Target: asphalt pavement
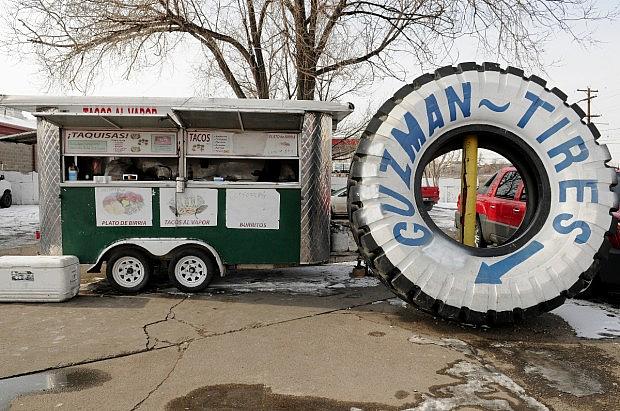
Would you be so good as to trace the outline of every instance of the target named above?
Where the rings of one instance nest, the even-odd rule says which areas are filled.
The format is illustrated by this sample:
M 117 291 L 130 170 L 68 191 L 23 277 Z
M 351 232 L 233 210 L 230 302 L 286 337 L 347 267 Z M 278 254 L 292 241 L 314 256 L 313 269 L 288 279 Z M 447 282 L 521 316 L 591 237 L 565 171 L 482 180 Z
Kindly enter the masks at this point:
M 478 409 L 501 410 L 547 409 L 570 410 L 619 410 L 620 342 L 617 338 L 584 339 L 576 337 L 576 331 L 558 315 L 546 314 L 518 326 L 495 328 L 476 328 L 442 321 L 402 303 L 373 278 L 351 279 L 346 274 L 351 267 L 344 264 L 300 269 L 236 272 L 218 282 L 204 294 L 180 294 L 162 282 L 141 295 L 123 296 L 114 292 L 96 275 L 86 280 L 79 297 L 61 304 L 3 304 L 0 320 L 0 409 L 31 410 L 67 409 L 146 410 L 222 409 L 269 410 L 392 410 Z M 256 288 L 262 274 L 267 285 Z

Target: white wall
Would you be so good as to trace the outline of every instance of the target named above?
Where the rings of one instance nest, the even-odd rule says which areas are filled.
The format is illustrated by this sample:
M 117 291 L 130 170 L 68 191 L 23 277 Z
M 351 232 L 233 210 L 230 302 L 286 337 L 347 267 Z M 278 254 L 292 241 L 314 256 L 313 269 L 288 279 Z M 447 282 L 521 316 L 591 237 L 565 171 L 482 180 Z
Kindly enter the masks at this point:
M 19 205 L 26 204 L 39 204 L 39 194 L 38 173 L 34 172 L 25 173 L 13 171 L 1 171 L 0 174 L 4 175 L 6 180 L 12 184 L 12 194 L 13 204 Z

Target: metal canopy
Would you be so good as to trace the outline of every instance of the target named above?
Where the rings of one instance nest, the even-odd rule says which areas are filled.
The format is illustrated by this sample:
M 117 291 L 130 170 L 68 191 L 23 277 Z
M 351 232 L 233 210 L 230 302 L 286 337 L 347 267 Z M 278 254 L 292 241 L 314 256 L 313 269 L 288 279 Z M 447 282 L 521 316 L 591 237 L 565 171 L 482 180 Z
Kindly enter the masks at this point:
M 127 109 L 144 108 L 150 108 L 161 114 L 171 113 L 171 108 L 186 111 L 200 110 L 220 113 L 222 117 L 226 116 L 228 120 L 232 122 L 232 112 L 249 113 L 260 113 L 259 117 L 266 118 L 273 115 L 286 114 L 294 118 L 291 114 L 310 112 L 326 113 L 332 116 L 334 127 L 354 110 L 351 103 L 328 102 L 324 101 L 292 100 L 204 98 L 194 97 L 185 98 L 175 97 L 115 97 L 93 96 L 32 96 L 0 95 L 0 104 L 33 113 L 38 112 L 74 113 L 83 114 L 83 109 L 112 108 L 124 109 L 126 115 L 132 115 Z M 256 121 L 256 127 L 261 127 L 260 120 L 247 119 L 251 123 Z M 242 123 L 247 121 L 242 117 Z M 96 115 L 106 115 L 100 113 Z
M 172 109 L 184 127 L 190 129 L 222 129 L 264 131 L 293 131 L 300 132 L 305 111 L 301 109 L 282 109 L 278 110 L 270 109 L 253 109 L 237 110 L 210 108 L 199 108 L 173 107 Z
M 176 129 L 181 126 L 172 118 L 168 114 L 162 115 L 117 115 L 111 114 L 107 115 L 97 114 L 70 113 L 58 112 L 38 112 L 32 114 L 37 117 L 63 128 L 103 128 L 108 129 L 112 128 L 121 129 L 144 129 L 148 128 L 159 129 Z

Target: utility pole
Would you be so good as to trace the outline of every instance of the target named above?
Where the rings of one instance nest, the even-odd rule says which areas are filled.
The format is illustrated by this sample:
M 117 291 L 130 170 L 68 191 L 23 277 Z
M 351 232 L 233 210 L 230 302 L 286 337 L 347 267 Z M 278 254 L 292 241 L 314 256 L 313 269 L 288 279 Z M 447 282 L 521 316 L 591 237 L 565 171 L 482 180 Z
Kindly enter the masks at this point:
M 583 101 L 587 101 L 587 110 L 586 114 L 587 120 L 587 124 L 590 124 L 592 118 L 601 117 L 601 115 L 599 114 L 592 114 L 591 111 L 591 101 L 595 98 L 599 96 L 595 95 L 592 95 L 592 93 L 597 93 L 598 91 L 599 90 L 594 90 L 589 87 L 586 88 L 588 89 L 579 89 L 576 91 L 585 92 L 587 96 L 587 97 L 578 101 L 579 102 Z

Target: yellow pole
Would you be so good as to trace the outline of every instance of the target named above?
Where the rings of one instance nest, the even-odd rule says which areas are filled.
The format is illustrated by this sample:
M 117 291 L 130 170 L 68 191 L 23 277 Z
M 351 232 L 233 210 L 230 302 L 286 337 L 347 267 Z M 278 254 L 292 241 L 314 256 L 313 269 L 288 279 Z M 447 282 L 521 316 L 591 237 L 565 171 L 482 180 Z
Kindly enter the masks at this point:
M 475 242 L 476 210 L 477 182 L 477 178 L 478 166 L 477 162 L 478 158 L 478 140 L 476 135 L 468 135 L 464 138 L 463 147 L 463 176 L 462 185 L 464 189 L 462 191 L 462 211 L 463 215 L 462 234 L 463 245 L 474 246 Z

